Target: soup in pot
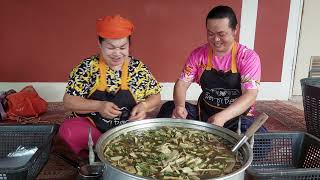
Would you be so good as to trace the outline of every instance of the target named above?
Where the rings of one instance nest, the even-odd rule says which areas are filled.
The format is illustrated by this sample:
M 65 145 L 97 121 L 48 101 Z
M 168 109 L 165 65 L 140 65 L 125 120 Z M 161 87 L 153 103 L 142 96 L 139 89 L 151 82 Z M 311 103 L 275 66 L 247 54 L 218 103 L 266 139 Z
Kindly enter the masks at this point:
M 106 144 L 104 148 L 104 157 L 114 166 L 128 172 L 133 174 L 156 179 L 205 179 L 219 177 L 235 171 L 241 167 L 240 161 L 231 151 L 232 145 L 227 141 L 220 137 L 207 132 L 193 129 L 174 127 L 162 127 L 155 129 L 148 129 L 140 131 L 132 131 L 117 137 Z

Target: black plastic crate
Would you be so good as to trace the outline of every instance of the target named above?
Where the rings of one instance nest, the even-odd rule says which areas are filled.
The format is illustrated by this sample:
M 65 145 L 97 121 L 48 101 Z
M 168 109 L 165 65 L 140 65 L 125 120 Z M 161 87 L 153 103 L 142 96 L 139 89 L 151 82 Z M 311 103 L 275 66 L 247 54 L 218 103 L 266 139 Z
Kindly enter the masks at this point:
M 307 131 L 307 132 L 320 138 L 320 78 L 306 78 L 300 80 L 302 89 L 302 93 L 304 109 L 304 114 L 306 123 Z
M 0 180 L 9 180 L 13 179 L 16 180 L 35 179 L 45 164 L 48 160 L 49 155 L 52 143 L 53 137 L 57 131 L 59 125 L 2 125 L 0 128 L 0 159 L 7 157 L 8 153 L 15 151 L 17 147 L 21 145 L 26 148 L 38 147 L 38 149 L 27 162 L 23 165 L 19 165 L 19 167 L 0 168 Z
M 301 180 L 311 180 L 320 179 L 320 139 L 308 133 L 296 132 L 288 132 L 284 133 L 272 133 L 256 134 L 254 138 L 253 156 L 253 161 L 251 165 L 247 170 L 248 179 L 266 179 Z

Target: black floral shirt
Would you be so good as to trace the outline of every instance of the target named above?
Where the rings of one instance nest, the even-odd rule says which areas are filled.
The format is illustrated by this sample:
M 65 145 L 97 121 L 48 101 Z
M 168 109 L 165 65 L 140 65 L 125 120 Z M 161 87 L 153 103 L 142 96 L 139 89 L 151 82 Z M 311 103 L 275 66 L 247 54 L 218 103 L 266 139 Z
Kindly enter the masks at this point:
M 87 98 L 93 93 L 98 85 L 100 76 L 99 65 L 99 56 L 95 55 L 82 61 L 78 66 L 76 66 L 70 74 L 70 78 L 67 84 L 66 93 L 75 96 L 79 96 Z M 129 89 L 137 101 L 142 101 L 151 95 L 158 94 L 161 90 L 161 86 L 156 80 L 148 69 L 145 64 L 138 60 L 131 57 L 129 57 L 130 61 L 128 67 L 128 83 Z M 121 70 L 114 70 L 110 68 L 107 68 L 106 73 L 107 89 L 105 90 L 109 93 L 115 93 L 119 90 L 121 83 Z

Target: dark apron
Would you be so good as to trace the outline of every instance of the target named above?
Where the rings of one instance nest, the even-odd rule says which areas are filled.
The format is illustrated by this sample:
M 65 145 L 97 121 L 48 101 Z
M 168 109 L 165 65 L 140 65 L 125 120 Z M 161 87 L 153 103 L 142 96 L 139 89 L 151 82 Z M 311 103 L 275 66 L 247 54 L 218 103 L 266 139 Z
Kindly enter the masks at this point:
M 206 68 L 202 74 L 200 78 L 200 85 L 202 89 L 202 93 L 199 97 L 197 105 L 194 105 L 187 102 L 185 104 L 186 109 L 188 113 L 187 119 L 198 119 L 202 121 L 207 122 L 209 117 L 221 111 L 226 108 L 242 95 L 241 86 L 241 75 L 237 72 L 236 61 L 237 50 L 236 43 L 234 43 L 232 49 L 232 57 L 231 70 L 228 72 L 224 72 L 215 70 L 211 63 L 212 57 L 212 48 L 209 49 L 208 58 L 208 63 Z M 240 117 L 236 117 L 228 121 L 224 124 L 224 128 L 237 132 L 239 119 L 241 119 L 241 124 L 240 126 L 241 132 L 245 132 L 251 125 L 255 121 L 254 117 L 250 116 L 246 116 L 249 110 L 243 113 Z M 163 104 L 157 116 L 159 118 L 170 118 L 175 107 L 174 101 L 170 101 Z M 267 132 L 267 129 L 264 127 L 260 127 L 257 132 Z
M 130 91 L 128 87 L 128 59 L 125 60 L 121 70 L 121 85 L 119 90 L 115 94 L 106 92 L 107 87 L 106 82 L 106 71 L 107 67 L 102 57 L 100 57 L 99 65 L 100 77 L 100 82 L 98 86 L 94 92 L 88 97 L 88 99 L 113 102 L 116 105 L 121 109 L 122 113 L 121 115 L 112 119 L 104 118 L 97 112 L 86 114 L 78 114 L 76 115 L 89 118 L 102 133 L 114 127 L 127 123 L 131 112 L 133 108 L 136 104 L 136 100 Z
M 232 53 L 231 70 L 227 72 L 219 71 L 215 69 L 212 63 L 213 52 L 211 48 L 209 48 L 208 57 L 208 61 L 207 66 L 200 78 L 200 85 L 202 89 L 202 92 L 198 99 L 199 119 L 203 121 L 207 122 L 208 118 L 217 113 L 223 110 L 233 103 L 236 99 L 242 95 L 241 86 L 240 81 L 241 83 L 241 77 L 237 70 L 236 63 L 237 50 L 237 46 L 234 41 L 232 48 Z M 226 125 L 230 123 L 236 123 L 232 121 L 239 120 L 239 117 L 235 117 L 227 122 Z M 247 112 L 243 113 L 246 114 Z

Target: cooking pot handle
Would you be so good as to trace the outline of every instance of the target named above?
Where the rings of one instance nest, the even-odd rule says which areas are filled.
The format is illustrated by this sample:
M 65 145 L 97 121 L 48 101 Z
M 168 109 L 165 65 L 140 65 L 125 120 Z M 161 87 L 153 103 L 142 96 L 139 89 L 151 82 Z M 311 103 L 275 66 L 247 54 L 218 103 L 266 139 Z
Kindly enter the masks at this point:
M 267 114 L 263 113 L 259 115 L 248 129 L 245 134 L 245 137 L 246 135 L 249 139 L 264 123 L 265 123 L 269 116 Z
M 244 116 L 240 115 L 239 117 L 238 124 L 237 134 L 240 135 L 241 135 L 241 119 L 243 118 L 240 118 Z M 249 144 L 252 149 L 254 145 L 254 135 L 251 135 L 253 136 L 249 138 Z
M 261 113 L 263 114 L 260 114 L 248 129 L 245 134 L 237 144 L 232 148 L 232 152 L 236 152 L 246 141 L 247 143 L 248 138 L 250 138 L 265 122 L 268 118 L 268 115 L 264 114 L 266 113 Z M 238 133 L 239 131 L 239 126 L 238 128 Z M 253 146 L 253 144 L 250 145 Z M 240 123 L 241 125 L 241 122 Z
M 239 118 L 238 123 L 238 127 L 237 131 L 238 135 L 241 135 L 241 121 L 242 117 L 241 119 L 242 115 L 240 115 Z

